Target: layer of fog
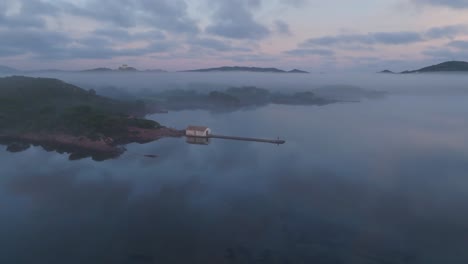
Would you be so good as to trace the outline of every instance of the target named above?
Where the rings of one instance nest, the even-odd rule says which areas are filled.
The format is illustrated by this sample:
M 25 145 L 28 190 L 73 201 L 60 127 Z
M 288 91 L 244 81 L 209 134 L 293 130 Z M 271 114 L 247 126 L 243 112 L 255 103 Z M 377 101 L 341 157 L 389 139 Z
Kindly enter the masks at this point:
M 29 76 L 57 78 L 84 88 L 98 90 L 104 87 L 114 87 L 127 91 L 132 94 L 144 91 L 160 91 L 177 89 L 206 91 L 221 90 L 231 87 L 254 86 L 272 91 L 310 91 L 317 88 L 330 87 L 355 87 L 367 90 L 385 91 L 391 94 L 426 95 L 451 95 L 468 94 L 468 74 L 456 73 L 432 74 L 352 74 L 284 74 L 262 73 L 62 73 L 49 72 L 33 74 Z

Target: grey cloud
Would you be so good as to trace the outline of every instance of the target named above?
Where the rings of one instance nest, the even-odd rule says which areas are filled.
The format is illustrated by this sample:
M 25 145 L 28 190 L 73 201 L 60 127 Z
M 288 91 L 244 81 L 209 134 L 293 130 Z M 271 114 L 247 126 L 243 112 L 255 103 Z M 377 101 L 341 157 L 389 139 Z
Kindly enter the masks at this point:
M 276 20 L 275 23 L 275 27 L 277 33 L 285 35 L 290 35 L 292 34 L 289 26 L 287 23 L 281 20 Z
M 453 8 L 468 8 L 468 0 L 410 0 L 412 3 L 417 4 L 427 5 L 442 6 Z
M 393 45 L 408 44 L 422 41 L 422 37 L 420 34 L 413 32 L 375 32 L 377 33 L 359 34 L 349 34 L 332 36 L 328 36 L 317 38 L 313 38 L 308 40 L 301 45 L 304 46 L 311 46 L 315 45 L 324 46 L 342 44 L 353 44 L 357 43 L 364 44 L 382 44 Z
M 224 57 L 224 59 L 230 60 L 236 62 L 250 62 L 254 61 L 259 62 L 264 62 L 275 61 L 279 59 L 275 56 L 263 54 L 240 54 L 242 55 L 228 56 Z
M 23 0 L 13 1 L 4 1 L 6 0 L 0 2 L 0 28 L 19 28 L 23 27 L 32 28 L 41 28 L 45 27 L 45 21 L 43 16 L 48 15 L 53 15 L 58 12 L 58 8 L 51 4 L 40 1 L 27 1 Z M 18 10 L 13 14 L 7 14 L 7 10 L 13 3 L 18 6 Z
M 45 59 L 63 59 L 86 58 L 92 58 L 105 59 L 120 56 L 138 56 L 153 53 L 158 53 L 168 51 L 179 47 L 176 43 L 165 41 L 152 41 L 147 47 L 134 49 L 117 49 L 113 47 L 113 42 L 105 37 L 93 35 L 79 39 L 73 39 L 62 33 L 28 29 L 23 30 L 13 29 L 11 30 L 0 30 L 0 57 L 4 57 L 23 54 L 29 54 L 36 58 Z
M 166 34 L 163 33 L 163 32 L 156 30 L 152 30 L 150 31 L 142 32 L 131 34 L 131 39 L 139 39 L 156 40 L 162 40 L 166 39 Z
M 332 46 L 350 49 L 355 49 L 356 45 L 375 45 L 379 44 L 384 45 L 401 45 L 410 44 L 427 41 L 427 40 L 445 38 L 453 38 L 461 34 L 468 33 L 468 26 L 464 25 L 448 25 L 450 26 L 435 27 L 421 33 L 409 31 L 395 32 L 373 32 L 365 34 L 344 34 L 332 36 L 327 36 L 309 39 L 300 45 L 301 47 L 324 46 Z
M 234 46 L 230 43 L 225 41 L 221 41 L 216 39 L 210 38 L 194 38 L 196 39 L 189 40 L 189 44 L 191 44 L 198 47 L 211 49 L 222 52 L 227 51 L 249 51 L 252 49 L 242 47 L 238 47 Z
M 423 51 L 422 53 L 427 56 L 431 57 L 435 59 L 444 60 L 458 60 L 461 58 L 467 58 L 468 56 L 468 41 L 463 41 L 459 40 L 457 41 L 453 41 L 448 43 L 445 47 L 437 48 L 433 47 Z
M 8 56 L 29 53 L 34 53 L 38 54 L 42 53 L 46 54 L 51 53 L 68 45 L 72 41 L 64 34 L 45 31 L 28 29 L 24 30 L 10 29 L 12 30 L 0 30 L 0 56 Z
M 307 3 L 308 5 L 309 0 L 280 0 L 280 3 L 284 5 L 292 6 L 297 8 L 305 6 Z
M 451 38 L 456 36 L 460 34 L 468 33 L 468 26 L 466 25 L 448 25 L 450 26 L 436 27 L 432 28 L 427 31 L 425 35 L 428 38 L 434 39 L 439 38 Z
M 453 41 L 449 43 L 448 46 L 456 48 L 463 50 L 467 50 L 468 52 L 468 41 Z
M 101 28 L 101 29 L 94 30 L 92 34 L 100 37 L 104 37 L 108 38 L 113 41 L 127 42 L 134 40 L 147 40 L 151 41 L 158 40 L 162 40 L 166 39 L 166 35 L 162 32 L 157 30 L 146 31 L 146 32 L 131 33 L 127 30 L 118 28 L 117 29 L 111 28 Z
M 285 52 L 286 54 L 296 56 L 306 56 L 311 55 L 328 56 L 332 56 L 335 54 L 334 51 L 326 49 L 293 49 L 295 50 L 290 50 Z
M 112 39 L 116 39 L 125 40 L 131 39 L 131 34 L 126 30 L 118 28 L 117 29 L 111 28 L 100 28 L 102 29 L 97 29 L 93 31 L 93 35 L 95 35 L 103 37 L 108 37 Z
M 459 58 L 467 58 L 468 56 L 468 50 L 452 50 L 444 48 L 440 48 L 438 49 L 430 49 L 423 51 L 423 54 L 430 57 L 442 60 L 455 60 Z
M 133 1 L 115 0 L 93 0 L 87 2 L 83 5 L 64 3 L 60 4 L 61 9 L 67 13 L 83 17 L 88 17 L 100 21 L 127 28 L 142 25 L 150 26 L 159 29 L 176 33 L 197 33 L 199 30 L 196 21 L 189 17 L 185 1 L 181 0 L 137 0 Z
M 211 34 L 234 39 L 261 39 L 266 37 L 270 34 L 270 30 L 265 26 L 255 21 L 254 16 L 251 9 L 260 7 L 260 0 L 251 1 L 253 0 L 222 0 L 215 3 L 215 11 L 213 18 L 213 23 L 206 28 L 206 32 Z
M 381 32 L 377 33 L 370 34 L 375 40 L 378 43 L 397 45 L 402 44 L 406 44 L 418 42 L 422 40 L 422 38 L 419 33 L 411 32 Z
M 59 50 L 53 53 L 40 55 L 45 59 L 73 59 L 78 58 L 101 59 L 110 59 L 114 57 L 129 56 L 141 56 L 153 53 L 160 53 L 169 51 L 177 47 L 176 43 L 164 41 L 158 42 L 154 42 L 147 46 L 143 48 L 129 49 L 130 48 L 123 49 L 119 49 L 113 48 L 109 46 L 96 46 L 101 40 L 97 39 L 98 42 L 93 44 L 93 43 L 88 41 L 84 46 L 76 48 L 70 48 Z

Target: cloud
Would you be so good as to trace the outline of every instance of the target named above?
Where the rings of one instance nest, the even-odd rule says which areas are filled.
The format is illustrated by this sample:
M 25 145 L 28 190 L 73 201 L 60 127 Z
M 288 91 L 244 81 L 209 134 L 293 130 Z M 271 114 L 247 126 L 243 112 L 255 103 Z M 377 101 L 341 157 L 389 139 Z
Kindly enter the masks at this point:
M 285 52 L 286 54 L 296 56 L 306 56 L 310 55 L 327 56 L 332 56 L 336 53 L 334 51 L 326 49 L 293 49 L 295 50 L 290 50 Z
M 425 55 L 436 59 L 449 60 L 459 60 L 463 58 L 468 58 L 468 41 L 455 40 L 457 41 L 452 41 L 448 43 L 447 43 L 445 47 L 430 48 L 421 52 Z
M 462 50 L 467 50 L 468 52 L 468 41 L 462 41 L 458 40 L 460 41 L 453 41 L 448 44 L 448 46 L 456 48 Z
M 0 30 L 0 56 L 8 56 L 29 53 L 43 54 L 52 53 L 59 49 L 63 49 L 63 47 L 68 45 L 72 40 L 66 35 L 61 33 L 38 30 L 30 29 L 19 30 L 17 29 L 12 29 L 10 30 Z
M 279 2 L 284 5 L 291 6 L 298 8 L 303 7 L 309 3 L 309 0 L 280 0 Z
M 343 44 L 368 44 L 366 45 L 374 44 L 397 45 L 414 43 L 419 42 L 423 39 L 421 35 L 417 33 L 413 32 L 375 32 L 377 33 L 359 34 L 347 34 L 332 36 L 328 36 L 317 38 L 312 38 L 304 42 L 301 46 L 305 46 L 304 47 L 317 45 L 318 46 L 325 46 Z
M 210 4 L 215 6 L 215 11 L 212 18 L 212 22 L 205 30 L 207 33 L 227 38 L 236 39 L 261 39 L 270 35 L 270 30 L 265 26 L 255 21 L 252 9 L 259 8 L 262 3 L 258 0 L 221 0 Z
M 405 31 L 395 32 L 372 32 L 365 34 L 345 34 L 326 36 L 315 38 L 311 38 L 300 44 L 301 47 L 331 46 L 349 49 L 355 49 L 363 46 L 361 45 L 367 45 L 366 49 L 372 48 L 371 45 L 404 45 L 424 42 L 429 40 L 445 38 L 453 38 L 459 36 L 459 35 L 468 33 L 468 25 L 447 25 L 449 26 L 434 27 L 422 32 Z
M 225 59 L 230 60 L 232 61 L 241 63 L 250 62 L 268 62 L 277 61 L 278 57 L 273 55 L 267 54 L 263 54 L 252 53 L 248 54 L 243 54 L 232 56 L 226 56 L 222 58 Z
M 197 22 L 188 15 L 186 2 L 182 0 L 137 0 L 133 1 L 117 0 L 90 0 L 80 4 L 68 2 L 57 4 L 63 12 L 76 16 L 89 18 L 100 22 L 104 22 L 114 26 L 129 28 L 140 26 L 150 26 L 158 29 L 175 33 L 195 33 L 199 32 Z
M 288 24 L 282 20 L 277 20 L 273 23 L 275 23 L 275 31 L 280 34 L 285 35 L 292 35 L 290 28 Z
M 144 40 L 149 41 L 162 40 L 166 39 L 166 34 L 158 30 L 142 31 L 143 32 L 132 33 L 127 30 L 122 29 L 118 28 L 103 28 L 97 29 L 90 34 L 94 36 L 104 37 L 112 41 L 117 42 L 126 42 Z
M 431 39 L 444 38 L 452 38 L 458 36 L 458 35 L 468 33 L 468 26 L 466 25 L 448 25 L 450 26 L 435 27 L 430 29 L 426 31 L 425 35 L 426 37 Z
M 14 1 L 8 0 L 4 0 L 0 2 L 0 28 L 20 28 L 24 27 L 29 28 L 42 28 L 46 25 L 44 17 L 46 15 L 54 15 L 58 13 L 58 8 L 51 4 L 40 1 L 28 1 L 22 0 Z
M 429 49 L 422 52 L 425 55 L 436 59 L 445 60 L 458 60 L 461 58 L 468 58 L 468 50 L 454 50 L 443 48 L 439 48 L 435 49 Z
M 443 6 L 453 8 L 468 8 L 468 1 L 466 0 L 411 0 L 409 1 L 415 4 L 426 5 Z
M 28 54 L 35 58 L 44 59 L 71 59 L 84 58 L 107 59 L 120 56 L 139 56 L 147 54 L 165 52 L 179 47 L 176 43 L 169 41 L 162 40 L 149 42 L 147 46 L 142 48 L 128 48 L 120 49 L 115 47 L 113 41 L 104 36 L 92 35 L 81 38 L 72 38 L 63 33 L 29 29 L 20 30 L 16 29 L 10 30 L 0 30 L 0 57 L 4 57 L 16 55 Z
M 239 47 L 233 46 L 230 42 L 224 41 L 219 40 L 211 38 L 196 38 L 189 40 L 189 44 L 191 44 L 194 46 L 203 48 L 210 49 L 222 52 L 231 51 L 251 51 L 251 49 L 249 48 Z

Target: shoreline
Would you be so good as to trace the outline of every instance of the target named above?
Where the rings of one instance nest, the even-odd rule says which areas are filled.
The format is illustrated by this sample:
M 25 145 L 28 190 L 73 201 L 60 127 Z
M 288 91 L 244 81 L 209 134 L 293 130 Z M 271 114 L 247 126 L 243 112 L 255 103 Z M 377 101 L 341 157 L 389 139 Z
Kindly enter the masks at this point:
M 0 139 L 5 146 L 20 140 L 28 146 L 33 145 L 38 145 L 47 150 L 57 150 L 73 154 L 79 154 L 93 156 L 98 155 L 112 157 L 118 157 L 126 151 L 123 145 L 134 143 L 147 143 L 168 137 L 176 138 L 185 136 L 183 130 L 178 130 L 164 127 L 155 129 L 146 129 L 134 127 L 128 127 L 128 134 L 116 137 L 103 137 L 97 140 L 93 140 L 85 136 L 76 136 L 63 133 L 35 133 L 31 132 L 20 134 L 0 134 Z

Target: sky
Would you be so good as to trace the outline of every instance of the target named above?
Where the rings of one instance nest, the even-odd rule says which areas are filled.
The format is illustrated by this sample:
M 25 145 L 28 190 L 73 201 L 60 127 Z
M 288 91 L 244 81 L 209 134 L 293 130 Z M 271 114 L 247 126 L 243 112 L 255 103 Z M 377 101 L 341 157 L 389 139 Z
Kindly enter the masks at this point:
M 330 72 L 335 71 L 366 72 L 387 69 L 399 71 L 418 68 L 448 60 L 468 60 L 468 0 L 326 0 L 131 0 L 0 0 L 0 64 L 25 70 L 48 69 L 76 70 L 100 67 L 116 68 L 123 63 L 141 69 L 163 69 L 172 71 L 221 66 L 242 66 L 275 67 L 286 69 L 300 68 L 314 72 Z

